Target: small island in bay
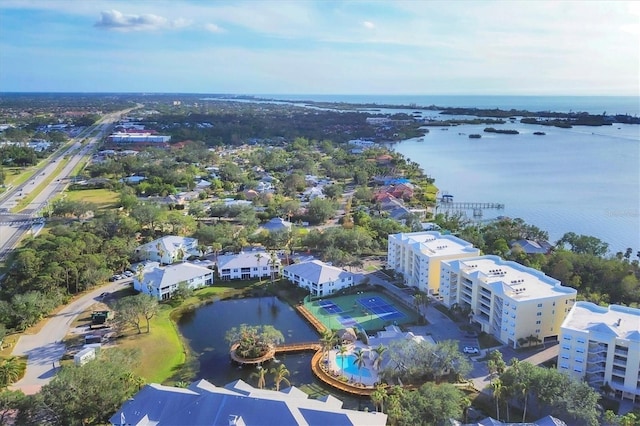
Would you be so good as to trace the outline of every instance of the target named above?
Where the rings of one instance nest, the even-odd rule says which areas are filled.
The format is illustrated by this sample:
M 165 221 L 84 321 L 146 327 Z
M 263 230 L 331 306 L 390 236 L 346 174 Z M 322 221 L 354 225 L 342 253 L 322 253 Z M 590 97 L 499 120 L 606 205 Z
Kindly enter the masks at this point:
M 519 134 L 519 131 L 512 129 L 497 129 L 492 127 L 488 127 L 484 129 L 484 132 L 492 133 L 505 134 Z
M 479 134 L 471 134 L 467 137 L 474 139 L 480 139 L 482 136 Z
M 533 133 L 533 135 L 537 135 L 539 136 L 546 135 L 546 133 L 545 132 L 537 131 Z

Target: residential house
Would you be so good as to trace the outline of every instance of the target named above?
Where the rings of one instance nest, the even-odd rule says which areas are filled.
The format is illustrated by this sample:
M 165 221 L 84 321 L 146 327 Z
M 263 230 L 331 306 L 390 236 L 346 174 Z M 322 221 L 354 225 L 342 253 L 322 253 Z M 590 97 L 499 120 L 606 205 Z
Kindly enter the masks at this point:
M 190 256 L 199 256 L 198 243 L 197 239 L 188 237 L 172 236 L 166 236 L 161 238 L 140 246 L 136 248 L 135 253 L 139 260 L 155 261 L 164 264 L 169 264 L 186 259 Z
M 190 289 L 194 289 L 213 285 L 214 275 L 214 271 L 208 268 L 188 262 L 180 262 L 163 267 L 157 266 L 151 266 L 147 267 L 134 276 L 133 283 L 134 289 L 140 292 L 151 295 L 159 300 L 165 300 L 170 299 L 172 295 L 178 288 L 181 283 L 185 283 Z
M 309 398 L 307 394 L 294 386 L 279 391 L 255 388 L 240 379 L 223 387 L 218 387 L 203 379 L 185 388 L 174 387 L 157 384 L 148 384 L 126 402 L 122 406 L 109 420 L 112 425 L 172 425 L 251 426 L 277 425 L 281 426 L 308 425 L 357 426 L 385 426 L 388 416 L 384 413 L 360 411 L 344 409 L 340 400 L 330 395 L 318 398 Z
M 354 275 L 348 272 L 318 260 L 313 260 L 305 262 L 294 264 L 287 266 L 283 269 L 283 276 L 291 281 L 300 287 L 306 288 L 312 296 L 317 297 L 326 296 L 334 293 L 344 288 L 350 287 L 354 285 Z
M 231 254 L 219 255 L 217 259 L 217 266 L 219 279 L 224 280 L 230 280 L 239 279 L 246 280 L 254 278 L 271 277 L 276 277 L 280 275 L 281 265 L 281 260 L 276 256 L 263 250 L 254 250 L 250 251 L 244 251 L 238 254 Z
M 517 248 L 521 249 L 524 253 L 529 254 L 547 254 L 554 248 L 549 242 L 545 241 L 538 241 L 523 239 L 516 241 L 512 242 L 510 246 L 512 250 Z
M 615 305 L 604 307 L 588 302 L 576 302 L 561 326 L 559 351 L 557 369 L 581 380 L 585 380 L 598 391 L 604 390 L 615 395 L 617 398 L 640 402 L 640 309 Z
M 468 311 L 470 321 L 480 326 L 482 331 L 492 335 L 501 342 L 515 348 L 536 343 L 557 341 L 562 323 L 575 302 L 577 293 L 575 289 L 563 286 L 560 281 L 550 277 L 539 271 L 511 261 L 506 261 L 497 256 L 490 255 L 461 259 L 443 260 L 440 265 L 441 275 L 440 296 L 444 305 L 450 308 L 456 306 Z
M 285 232 L 290 231 L 292 227 L 292 223 L 283 219 L 279 217 L 276 217 L 271 219 L 260 227 L 260 229 L 265 230 L 271 233 L 276 232 Z
M 519 422 L 504 422 L 488 417 L 483 419 L 478 422 L 470 423 L 462 423 L 458 421 L 452 420 L 451 422 L 451 426 L 519 426 L 517 425 L 526 426 L 568 426 L 565 422 L 557 418 L 550 415 L 548 415 L 532 422 L 521 423 Z
M 460 259 L 479 256 L 481 252 L 470 243 L 452 235 L 442 235 L 436 231 L 425 231 L 420 232 L 393 234 L 388 236 L 388 250 L 387 267 L 403 275 L 405 284 L 417 288 L 422 291 L 435 295 L 439 293 L 441 272 L 440 271 L 440 262 L 445 260 Z
M 322 199 L 326 198 L 322 188 L 322 186 L 314 186 L 305 189 L 302 194 L 302 198 L 306 199 L 310 201 L 316 198 Z
M 256 191 L 260 193 L 273 192 L 274 188 L 272 183 L 262 180 L 256 185 Z

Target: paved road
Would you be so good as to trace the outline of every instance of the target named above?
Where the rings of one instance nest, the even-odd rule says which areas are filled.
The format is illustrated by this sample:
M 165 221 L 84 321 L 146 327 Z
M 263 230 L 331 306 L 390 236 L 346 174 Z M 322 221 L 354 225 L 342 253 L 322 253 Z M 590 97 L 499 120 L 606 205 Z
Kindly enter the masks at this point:
M 111 292 L 126 288 L 130 285 L 131 279 L 127 279 L 100 287 L 82 296 L 65 307 L 60 311 L 50 317 L 44 327 L 36 335 L 23 335 L 18 341 L 12 353 L 13 356 L 28 356 L 27 367 L 24 377 L 19 381 L 13 384 L 10 388 L 14 390 L 21 390 L 26 394 L 33 394 L 38 392 L 42 386 L 48 383 L 53 377 L 65 352 L 65 344 L 61 342 L 68 332 L 71 325 L 77 316 L 97 301 L 97 297 L 103 292 Z

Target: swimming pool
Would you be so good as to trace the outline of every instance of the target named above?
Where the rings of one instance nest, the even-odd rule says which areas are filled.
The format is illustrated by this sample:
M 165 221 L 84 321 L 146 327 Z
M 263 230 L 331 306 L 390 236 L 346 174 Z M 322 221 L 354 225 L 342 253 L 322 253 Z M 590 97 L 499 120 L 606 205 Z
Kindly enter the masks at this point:
M 363 366 L 360 370 L 355 363 L 356 357 L 354 354 L 343 355 L 337 354 L 336 357 L 336 363 L 339 369 L 346 375 L 353 375 L 355 379 L 355 377 L 369 378 L 372 377 L 371 372 L 368 368 Z M 343 357 L 344 359 L 344 365 L 343 362 Z

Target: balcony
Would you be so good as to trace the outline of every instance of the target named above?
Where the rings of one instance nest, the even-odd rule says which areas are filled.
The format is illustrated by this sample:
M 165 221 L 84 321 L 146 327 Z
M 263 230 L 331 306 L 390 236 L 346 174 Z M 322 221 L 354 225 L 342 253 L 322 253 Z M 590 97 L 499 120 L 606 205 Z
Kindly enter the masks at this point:
M 624 350 L 616 348 L 614 351 L 614 354 L 617 355 L 624 357 L 628 357 L 628 350 L 626 349 Z
M 626 368 L 627 363 L 627 359 L 626 358 L 622 358 L 618 356 L 614 356 L 613 363 L 613 365 L 621 366 Z
M 612 370 L 612 375 L 615 375 L 621 377 L 625 377 L 626 373 L 626 369 L 622 369 L 614 367 Z
M 487 315 L 488 318 L 490 315 L 490 307 L 487 306 L 483 304 L 480 304 L 479 309 L 483 314 Z

